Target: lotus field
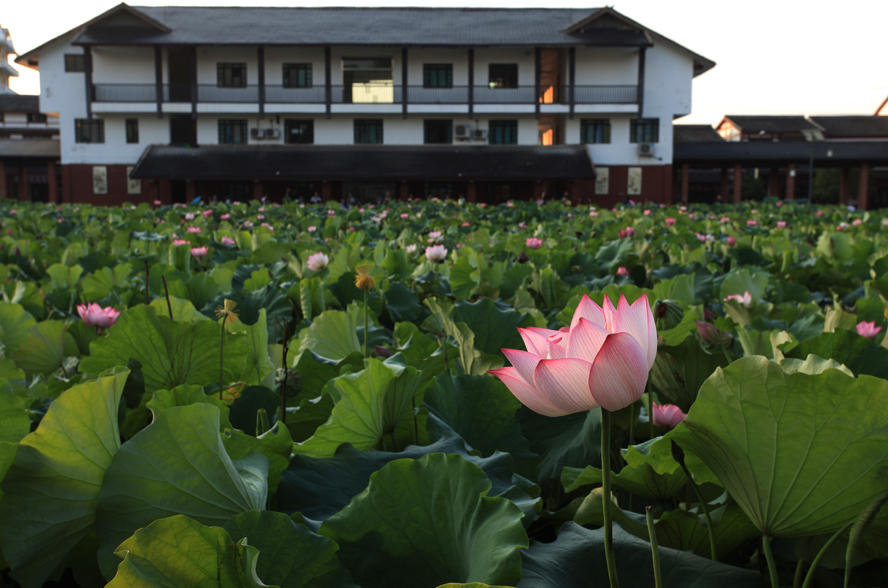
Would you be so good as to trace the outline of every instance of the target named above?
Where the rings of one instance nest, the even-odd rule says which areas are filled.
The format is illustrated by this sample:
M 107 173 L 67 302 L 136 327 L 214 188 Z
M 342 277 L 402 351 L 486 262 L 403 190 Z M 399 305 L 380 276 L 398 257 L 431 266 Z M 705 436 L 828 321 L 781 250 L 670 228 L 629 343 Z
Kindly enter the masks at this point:
M 776 201 L 713 207 L 622 206 L 614 210 L 523 202 L 489 205 L 433 200 L 356 206 L 248 203 L 106 207 L 0 203 L 0 574 L 3 586 L 375 588 L 500 587 L 543 588 L 647 587 L 699 588 L 888 586 L 888 330 L 888 214 Z

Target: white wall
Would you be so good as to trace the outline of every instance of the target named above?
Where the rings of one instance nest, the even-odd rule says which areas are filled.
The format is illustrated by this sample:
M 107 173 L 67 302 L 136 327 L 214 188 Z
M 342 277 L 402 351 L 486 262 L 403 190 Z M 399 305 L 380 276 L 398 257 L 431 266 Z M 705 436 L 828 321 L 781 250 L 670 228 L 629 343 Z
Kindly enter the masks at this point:
M 576 85 L 636 85 L 638 80 L 638 56 L 639 52 L 638 48 L 579 47 L 576 49 L 575 78 Z
M 463 48 L 420 48 L 416 49 L 410 48 L 408 52 L 408 82 L 410 86 L 423 86 L 423 76 L 424 64 L 452 64 L 453 80 L 453 86 L 468 86 L 468 50 Z M 476 68 L 476 84 L 477 82 L 477 66 Z
M 154 84 L 156 80 L 154 50 L 150 47 L 96 47 L 91 50 L 93 65 L 93 84 Z M 41 56 L 41 71 L 44 69 Z
M 320 48 L 306 48 L 294 47 L 290 48 L 274 47 L 265 47 L 265 77 L 266 85 L 273 86 L 283 85 L 283 63 L 310 63 L 312 67 L 312 80 L 314 86 L 321 86 L 325 84 L 325 71 L 324 50 Z

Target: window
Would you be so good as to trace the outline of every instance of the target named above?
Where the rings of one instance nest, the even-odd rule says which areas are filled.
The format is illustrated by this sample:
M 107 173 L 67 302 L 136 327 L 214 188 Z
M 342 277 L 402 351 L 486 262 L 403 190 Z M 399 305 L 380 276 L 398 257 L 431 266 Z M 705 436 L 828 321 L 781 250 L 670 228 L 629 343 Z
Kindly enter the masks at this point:
M 40 113 L 27 113 L 27 123 L 47 123 L 47 115 Z
M 65 72 L 85 72 L 85 62 L 83 54 L 65 54 L 64 57 Z
M 453 142 L 453 127 L 452 120 L 424 120 L 424 144 L 449 144 Z
M 424 64 L 423 69 L 423 88 L 452 88 L 453 84 L 452 68 L 452 64 Z
M 218 123 L 219 127 L 219 144 L 243 144 L 247 143 L 247 120 L 243 119 L 220 119 Z
M 101 119 L 75 119 L 75 143 L 104 143 L 104 121 Z
M 312 64 L 308 63 L 294 64 L 283 64 L 283 65 L 283 86 L 287 88 L 310 88 L 313 86 L 312 77 Z
M 659 138 L 659 119 L 632 119 L 630 127 L 630 143 L 657 143 Z
M 489 64 L 489 88 L 518 88 L 518 64 Z
M 139 143 L 139 123 L 138 119 L 126 119 L 125 123 L 126 133 L 126 143 Z
M 503 144 L 517 144 L 517 130 L 518 125 L 516 120 L 490 120 L 489 125 L 488 137 L 490 145 Z
M 313 120 L 285 120 L 285 142 L 291 144 L 313 144 Z
M 246 63 L 219 63 L 217 66 L 217 86 L 221 88 L 243 88 L 247 87 Z
M 585 119 L 581 121 L 581 143 L 590 143 L 607 144 L 611 142 L 611 129 L 609 119 Z
M 363 58 L 343 57 L 342 63 L 343 71 L 343 103 L 394 103 L 394 90 L 392 66 L 392 61 L 391 57 Z
M 383 144 L 383 121 L 380 119 L 355 119 L 354 124 L 354 140 L 355 144 Z

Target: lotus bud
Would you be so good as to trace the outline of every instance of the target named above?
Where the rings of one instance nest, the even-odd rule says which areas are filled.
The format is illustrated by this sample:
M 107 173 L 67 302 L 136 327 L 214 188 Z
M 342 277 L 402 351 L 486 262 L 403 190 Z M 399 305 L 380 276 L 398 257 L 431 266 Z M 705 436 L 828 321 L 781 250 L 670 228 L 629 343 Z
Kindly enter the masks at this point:
M 695 321 L 698 332 L 703 342 L 709 345 L 731 347 L 733 344 L 733 338 L 730 333 L 720 330 L 716 327 L 707 323 L 699 321 Z
M 654 314 L 656 325 L 658 330 L 666 330 L 674 328 L 682 321 L 684 314 L 682 307 L 676 300 L 658 300 L 655 304 Z

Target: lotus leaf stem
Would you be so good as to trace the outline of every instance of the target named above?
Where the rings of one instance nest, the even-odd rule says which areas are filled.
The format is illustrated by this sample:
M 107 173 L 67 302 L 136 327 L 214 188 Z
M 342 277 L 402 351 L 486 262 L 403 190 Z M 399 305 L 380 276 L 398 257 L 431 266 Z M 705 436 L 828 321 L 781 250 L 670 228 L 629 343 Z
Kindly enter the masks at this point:
M 769 571 L 771 588 L 779 588 L 779 580 L 776 565 L 770 545 L 771 537 L 768 535 L 762 535 L 762 550 L 765 556 Z
M 610 426 L 611 416 L 608 410 L 601 408 L 602 429 L 601 446 L 602 476 L 602 503 L 604 526 L 605 553 L 609 579 L 611 588 L 619 587 L 613 544 L 613 524 L 611 508 L 611 499 Z
M 655 588 L 663 588 L 663 584 L 660 564 L 659 547 L 654 525 L 652 510 L 652 506 L 646 506 L 646 519 L 650 542 L 651 546 L 653 566 L 655 581 Z
M 846 530 L 852 526 L 853 520 L 835 532 L 831 538 L 824 544 L 813 561 L 812 561 L 805 578 L 802 588 L 810 588 L 814 579 L 814 575 L 820 561 L 830 547 Z

